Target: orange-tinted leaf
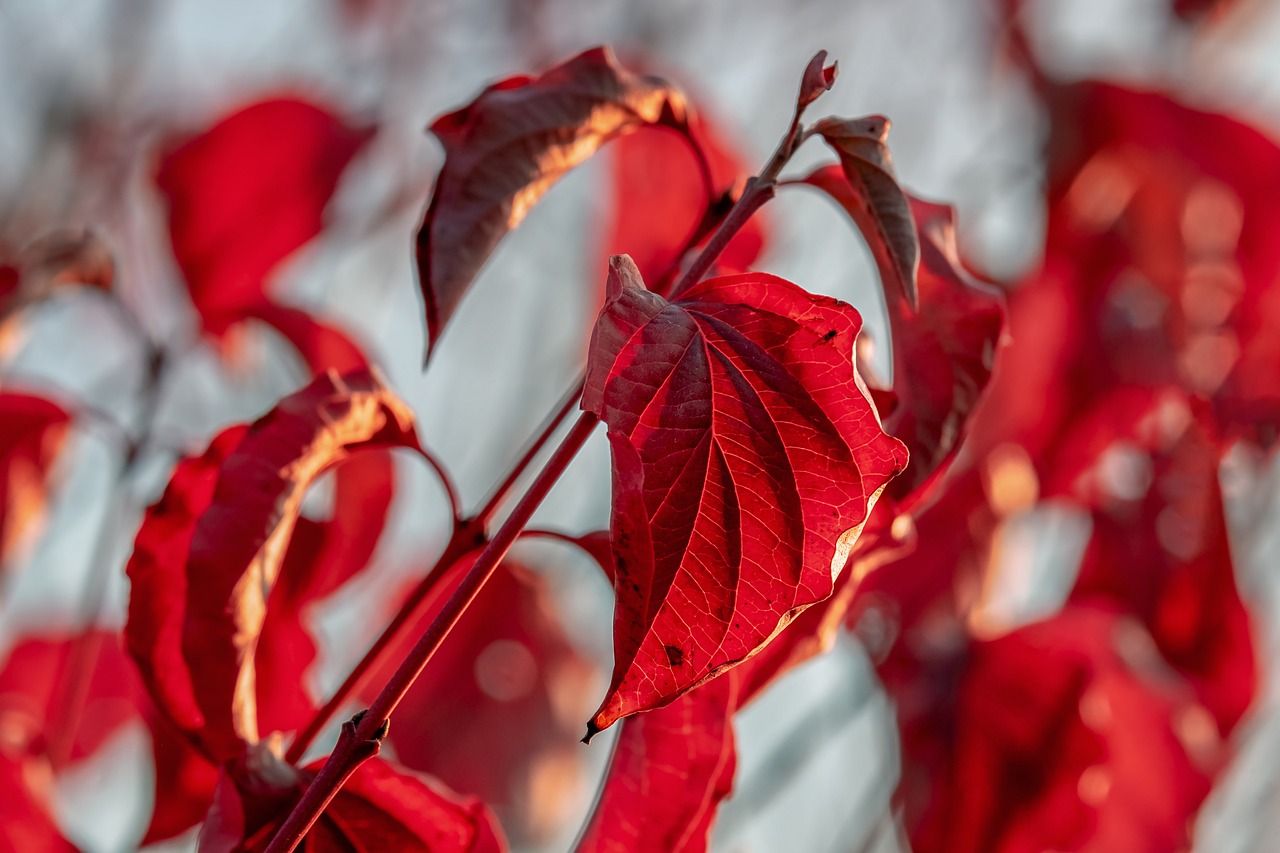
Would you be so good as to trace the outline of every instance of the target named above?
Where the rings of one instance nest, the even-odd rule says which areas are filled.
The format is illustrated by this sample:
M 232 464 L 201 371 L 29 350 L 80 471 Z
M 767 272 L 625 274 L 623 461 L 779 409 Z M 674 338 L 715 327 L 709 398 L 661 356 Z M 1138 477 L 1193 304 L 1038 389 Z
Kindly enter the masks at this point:
M 707 850 L 708 837 L 719 803 L 732 792 L 736 758 L 731 718 L 738 705 L 737 671 L 686 693 L 664 707 L 638 714 L 625 721 L 592 816 L 577 846 L 576 853 L 626 853 L 645 849 L 697 853 Z
M 660 705 L 750 657 L 805 608 L 828 597 L 877 495 L 906 462 L 905 448 L 883 432 L 853 366 L 854 346 L 862 318 L 844 302 L 809 294 L 787 281 L 758 273 L 702 281 L 673 304 L 646 290 L 630 260 L 622 256 L 611 263 L 609 299 L 594 332 L 583 406 L 607 422 L 613 457 L 614 499 L 611 531 L 616 563 L 615 670 L 609 693 L 589 729 L 600 730 L 623 716 Z
M 128 630 L 131 650 L 141 663 L 150 688 L 179 727 L 195 734 L 211 754 L 227 759 L 258 738 L 254 658 L 270 590 L 277 580 L 306 487 L 319 475 L 353 451 L 367 447 L 417 446 L 410 412 L 369 372 L 344 377 L 322 376 L 249 427 L 234 427 L 220 435 L 202 460 L 181 465 L 163 500 L 147 514 L 129 570 L 134 585 Z
M 919 242 L 908 199 L 896 179 L 887 140 L 890 124 L 882 115 L 855 119 L 825 118 L 812 126 L 838 154 L 847 181 L 853 191 L 852 204 L 845 205 L 864 237 L 876 261 L 886 290 L 896 288 L 914 309 L 918 301 L 916 278 L 920 252 Z
M 501 563 L 402 701 L 387 739 L 400 763 L 438 778 L 454 790 L 479 797 L 497 813 L 515 844 L 542 842 L 564 828 L 559 824 L 581 795 L 581 717 L 591 709 L 582 704 L 595 679 L 596 669 L 576 651 L 564 634 L 542 576 L 508 560 Z M 407 631 L 407 638 L 416 638 L 436 614 L 474 559 L 474 554 L 452 567 L 418 626 Z M 372 680 L 365 700 L 370 700 L 391 669 Z
M 513 77 L 490 86 L 467 106 L 438 118 L 430 128 L 445 147 L 445 161 L 416 243 L 420 285 L 424 297 L 430 348 L 434 345 L 482 266 L 505 234 L 519 225 L 529 210 L 559 177 L 585 160 L 610 139 L 648 125 L 686 126 L 685 98 L 664 80 L 636 75 L 620 67 L 608 48 L 593 48 L 535 77 Z
M 47 474 L 64 441 L 70 422 L 69 414 L 51 401 L 32 395 L 6 391 L 0 393 L 0 568 L 4 568 L 23 539 L 28 536 L 43 514 L 45 502 Z
M 323 107 L 294 99 L 266 100 L 241 109 L 194 138 L 174 144 L 163 155 L 156 180 L 167 201 L 169 225 L 175 257 L 186 278 L 192 301 L 208 334 L 221 335 L 230 324 L 242 318 L 246 309 L 265 302 L 264 285 L 274 267 L 322 231 L 324 210 L 346 165 L 372 135 L 368 129 L 350 127 Z
M 502 853 L 507 846 L 483 803 L 456 795 L 435 780 L 374 758 L 359 766 L 309 832 L 302 848 L 311 853 L 350 853 L 354 851 L 405 851 L 409 853 Z M 299 772 L 262 748 L 254 748 L 245 758 L 229 763 L 221 773 L 212 806 L 200 835 L 199 853 L 261 853 L 320 767 L 319 763 Z

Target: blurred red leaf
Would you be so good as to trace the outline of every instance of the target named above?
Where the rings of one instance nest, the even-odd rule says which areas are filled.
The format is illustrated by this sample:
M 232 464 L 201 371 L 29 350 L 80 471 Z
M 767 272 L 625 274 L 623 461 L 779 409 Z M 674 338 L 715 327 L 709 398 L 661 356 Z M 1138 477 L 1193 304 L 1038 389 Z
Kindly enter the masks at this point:
M 0 717 L 7 746 L 19 746 L 43 755 L 53 734 L 49 727 L 70 726 L 75 730 L 56 734 L 67 741 L 49 755 L 55 771 L 92 755 L 125 723 L 137 717 L 138 690 L 132 665 L 122 651 L 117 635 L 96 629 L 81 635 L 26 636 L 10 650 L 0 674 Z
M 883 116 L 870 116 L 857 119 L 824 118 L 812 126 L 838 154 L 844 174 L 852 194 L 843 193 L 842 203 L 856 223 L 875 259 L 886 291 L 894 288 L 902 294 L 913 310 L 918 303 L 916 278 L 920 252 L 919 241 L 907 196 L 897 182 L 887 141 L 891 122 Z
M 611 263 L 608 300 L 593 337 L 583 406 L 608 423 L 615 477 L 612 538 L 616 569 L 615 670 L 609 693 L 588 731 L 600 730 L 625 715 L 659 706 L 750 657 L 806 607 L 827 598 L 879 491 L 906 463 L 905 448 L 882 431 L 854 369 L 852 350 L 862 322 L 856 311 L 841 302 L 812 295 L 781 279 L 759 273 L 702 281 L 673 304 L 646 290 L 633 264 L 621 256 Z
M 433 347 L 482 266 L 505 234 L 519 225 L 529 210 L 557 179 L 589 157 L 608 140 L 651 124 L 684 129 L 687 110 L 684 97 L 664 80 L 636 75 L 620 67 L 610 49 L 594 47 L 536 77 L 515 76 L 489 86 L 466 107 L 438 118 L 430 128 L 445 148 L 445 161 L 416 241 L 420 283 L 425 302 L 429 349 Z
M 13 851 L 39 851 L 43 853 L 78 853 L 78 849 L 63 837 L 53 820 L 48 807 L 49 788 L 53 778 L 46 767 L 43 772 L 39 763 L 10 755 L 7 749 L 0 749 L 0 848 Z
M 506 847 L 499 830 L 481 802 L 457 796 L 435 780 L 374 758 L 362 764 L 346 782 L 298 848 L 309 853 L 349 853 L 353 851 L 399 851 L 427 853 L 501 853 Z M 319 764 L 297 771 L 261 747 L 254 748 L 245 758 L 229 763 L 221 772 L 212 807 L 200 835 L 199 853 L 253 853 L 262 851 L 318 770 Z
M 937 705 L 933 716 L 900 720 L 904 739 L 903 795 L 912 847 L 919 852 L 1029 853 L 1046 849 L 1157 852 L 1187 848 L 1190 823 L 1222 758 L 1221 744 L 1184 684 L 1168 678 L 1150 640 L 1137 624 L 1107 608 L 1072 606 L 1059 615 L 993 640 L 976 642 L 958 661 L 952 676 L 951 699 Z
M 240 109 L 192 139 L 171 142 L 163 155 L 155 181 L 167 200 L 169 227 L 175 256 L 187 281 L 189 292 L 205 332 L 218 336 L 253 307 L 266 301 L 264 290 L 268 275 L 279 263 L 322 231 L 324 210 L 347 164 L 371 137 L 372 129 L 350 127 L 325 108 L 293 98 L 262 101 Z
M 577 845 L 575 853 L 625 853 L 640 850 L 698 852 L 707 850 L 708 837 L 718 806 L 732 791 L 736 759 L 731 717 L 738 704 L 738 680 L 736 671 L 688 692 L 666 706 L 640 713 L 625 721 L 591 819 Z
M 248 426 L 232 426 L 215 437 L 202 455 L 179 460 L 162 497 L 145 512 L 126 571 L 131 583 L 128 617 L 124 633 L 127 646 L 156 705 L 179 730 L 197 738 L 206 721 L 195 697 L 191 669 L 182 651 L 182 634 L 188 581 L 186 563 L 196 525 L 211 504 L 221 467 L 246 436 Z
M 563 632 L 542 576 L 508 560 L 501 563 L 400 704 L 388 741 L 400 763 L 438 778 L 454 790 L 479 797 L 497 812 L 515 843 L 540 843 L 562 828 L 560 822 L 575 803 L 582 780 L 579 739 L 582 715 L 591 709 L 582 706 L 597 670 L 575 650 Z M 452 567 L 417 626 L 405 632 L 409 639 L 419 636 L 475 558 L 474 554 Z M 390 668 L 372 679 L 365 698 L 368 702 L 390 673 Z
M 143 845 L 173 837 L 197 823 L 207 811 L 217 769 L 195 751 L 187 739 L 151 705 L 117 634 L 95 629 L 83 634 L 60 636 L 28 636 L 12 648 L 0 676 L 0 727 L 5 733 L 5 752 L 19 751 L 36 760 L 23 775 L 60 772 L 64 767 L 95 755 L 108 738 L 129 722 L 145 722 L 151 733 L 156 774 L 155 805 Z M 14 850 L 45 850 L 33 843 Z
M 186 735 L 173 726 L 167 717 L 153 710 L 146 717 L 151 730 L 155 776 L 155 791 L 153 811 L 140 846 L 145 846 L 172 838 L 188 830 L 202 820 L 209 808 L 218 775 L 217 767 L 196 750 Z
M 1043 265 L 1009 297 L 1011 345 L 994 388 L 989 423 L 975 429 L 990 443 L 1014 440 L 1025 446 L 1042 474 L 1054 468 L 1059 447 L 1071 438 L 1073 416 L 1116 387 L 1178 388 L 1210 402 L 1225 441 L 1241 435 L 1265 447 L 1280 433 L 1280 338 L 1271 333 L 1280 315 L 1280 248 L 1272 236 L 1277 226 L 1275 199 L 1280 192 L 1280 147 L 1256 131 L 1228 117 L 1192 109 L 1164 95 L 1091 82 L 1051 90 L 1049 104 L 1054 123 L 1049 170 L 1049 223 Z
M 1146 487 L 1119 495 L 1103 490 L 1092 508 L 1093 533 L 1071 598 L 1081 601 L 1104 600 L 1134 613 L 1144 624 L 1167 663 L 1188 679 L 1224 736 L 1230 733 L 1252 701 L 1259 681 L 1248 615 L 1236 587 L 1213 438 L 1188 413 L 1179 425 L 1170 417 L 1180 399 L 1157 396 L 1143 414 L 1130 420 L 1132 435 L 1114 429 L 1110 446 L 1097 456 L 1102 467 L 1109 451 L 1146 454 Z
M 203 459 L 180 466 L 164 499 L 149 511 L 128 568 L 133 585 L 128 632 L 131 648 L 158 702 L 182 729 L 194 733 L 212 755 L 225 759 L 238 755 L 244 744 L 258 741 L 258 725 L 255 698 L 254 655 L 264 621 L 268 593 L 279 575 L 306 487 L 320 474 L 355 450 L 367 447 L 417 446 L 410 411 L 369 373 L 356 373 L 342 379 L 326 375 L 289 397 L 251 427 L 233 427 L 218 437 Z
M 51 401 L 33 395 L 0 390 L 0 490 L 0 568 L 5 568 L 24 537 L 30 536 L 33 527 L 44 513 L 48 472 L 63 445 L 71 419 L 67 412 Z
M 260 320 L 273 328 L 292 344 L 312 373 L 318 375 L 330 370 L 343 374 L 370 367 L 370 363 L 360 347 L 345 333 L 336 327 L 321 321 L 304 311 L 265 302 L 246 310 L 246 316 Z
M 632 257 L 646 282 L 657 292 L 663 292 L 679 273 L 680 253 L 697 229 L 702 232 L 695 243 L 704 243 L 716 221 L 727 213 L 728 205 L 718 205 L 748 171 L 743 161 L 704 114 L 690 115 L 687 132 L 661 127 L 646 128 L 617 141 L 611 148 L 614 195 L 605 232 L 603 257 L 624 253 Z M 720 268 L 733 272 L 746 271 L 762 252 L 768 236 L 764 218 L 757 214 L 735 235 L 717 261 Z M 713 188 L 721 198 L 708 198 L 699 166 L 691 145 L 698 145 L 709 169 Z

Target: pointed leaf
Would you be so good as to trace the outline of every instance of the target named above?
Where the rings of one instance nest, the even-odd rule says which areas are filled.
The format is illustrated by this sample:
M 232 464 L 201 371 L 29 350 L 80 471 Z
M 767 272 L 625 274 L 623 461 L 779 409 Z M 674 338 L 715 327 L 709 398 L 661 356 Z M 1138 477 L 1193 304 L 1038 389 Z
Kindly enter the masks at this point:
M 855 119 L 825 118 L 812 126 L 839 155 L 845 176 L 853 191 L 854 204 L 847 208 L 865 239 L 875 259 L 886 290 L 896 288 L 905 298 L 913 310 L 918 303 L 916 279 L 920 251 L 919 242 L 907 197 L 896 180 L 887 141 L 890 123 L 883 115 Z
M 623 716 L 660 705 L 750 657 L 805 608 L 828 597 L 878 494 L 907 461 L 904 447 L 883 432 L 853 366 L 853 351 L 862 318 L 844 302 L 811 295 L 787 281 L 759 273 L 705 280 L 672 304 L 646 290 L 630 260 L 621 256 L 612 262 L 608 301 L 593 338 L 583 405 L 608 423 L 613 460 L 614 496 L 612 531 L 616 565 L 615 668 L 611 689 L 590 727 L 598 731 Z
M 350 127 L 324 107 L 288 98 L 260 102 L 243 108 L 192 139 L 172 144 L 162 157 L 156 180 L 168 203 L 168 220 L 174 253 L 205 331 L 218 337 L 249 308 L 265 301 L 266 276 L 283 260 L 322 231 L 324 210 L 347 164 L 371 137 L 370 129 Z
M 834 85 L 838 71 L 838 63 L 833 62 L 830 66 L 826 65 L 827 51 L 821 50 L 812 57 L 803 74 L 797 104 L 797 113 L 801 112 Z
M 432 348 L 484 263 L 505 234 L 519 225 L 531 207 L 564 174 L 587 159 L 608 140 L 650 124 L 685 128 L 687 107 L 683 96 L 664 80 L 636 75 L 620 67 L 609 48 L 593 48 L 547 71 L 537 78 L 514 77 L 490 86 L 466 107 L 438 118 L 431 129 L 445 147 L 445 162 L 416 242 L 420 284 L 424 296 L 429 344 Z
M 719 804 L 731 793 L 736 765 L 735 746 L 731 718 L 738 705 L 736 671 L 685 694 L 668 705 L 636 715 L 625 722 L 589 823 L 576 848 L 576 853 L 622 853 L 644 850 L 702 853 L 707 849 L 708 837 Z

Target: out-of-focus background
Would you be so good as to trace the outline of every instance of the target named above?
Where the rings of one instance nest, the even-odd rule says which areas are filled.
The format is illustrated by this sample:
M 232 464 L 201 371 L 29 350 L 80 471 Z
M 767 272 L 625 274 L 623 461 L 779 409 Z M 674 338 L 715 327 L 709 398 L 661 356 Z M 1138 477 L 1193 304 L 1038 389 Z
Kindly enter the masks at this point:
M 244 325 L 215 340 L 201 335 L 168 234 L 166 199 L 156 181 L 161 156 L 240 108 L 271 97 L 306 98 L 372 134 L 341 173 L 320 234 L 269 274 L 272 294 L 345 328 L 378 363 L 393 388 L 414 407 L 424 440 L 452 474 L 466 508 L 480 501 L 579 370 L 603 285 L 603 226 L 611 200 L 609 149 L 558 184 L 493 256 L 423 374 L 424 325 L 410 246 L 443 152 L 423 128 L 497 78 L 538 71 L 594 44 L 611 43 L 624 63 L 674 80 L 752 169 L 765 161 L 788 121 L 800 70 L 819 48 L 840 63 L 839 83 L 813 109 L 814 114 L 886 114 L 897 177 L 919 196 L 954 204 L 965 260 L 995 281 L 1015 282 L 1038 265 L 1045 236 L 1044 152 L 1051 141 L 1048 121 L 1010 36 L 1011 4 L 996 0 L 609 2 L 562 0 L 248 2 L 49 0 L 0 3 L 0 250 L 14 254 L 52 234 L 91 230 L 115 262 L 115 289 L 136 321 L 91 294 L 69 292 L 25 310 L 0 335 L 0 387 L 50 394 L 80 414 L 57 464 L 42 523 L 22 524 L 0 591 L 0 650 L 32 635 L 122 625 L 129 590 L 122 568 L 143 507 L 157 496 L 176 454 L 199 449 L 218 426 L 255 417 L 305 378 L 286 344 L 262 326 Z M 713 850 L 883 851 L 904 848 L 890 800 L 900 771 L 892 708 L 858 642 L 845 636 L 834 651 L 787 677 L 737 720 L 740 761 L 736 789 L 714 828 Z M 1060 82 L 1091 78 L 1170 93 L 1200 109 L 1229 114 L 1273 137 L 1280 136 L 1280 5 L 1261 1 L 1209 4 L 1205 16 L 1178 16 L 1168 0 L 1029 0 L 1013 13 L 1043 74 Z M 378 603 L 424 567 L 447 534 L 444 495 L 421 465 L 401 458 L 391 525 L 363 578 L 310 614 L 321 641 L 311 690 L 322 698 L 335 686 L 386 619 Z M 153 776 L 146 727 L 134 722 L 57 775 L 52 813 L 67 837 L 90 852 L 133 850 L 149 820 Z M 764 212 L 772 240 L 758 267 L 850 301 L 864 313 L 871 338 L 884 340 L 886 323 L 873 262 L 843 217 L 815 194 L 783 192 Z M 1278 829 L 1280 727 L 1273 679 L 1264 679 L 1253 713 L 1234 735 L 1237 751 L 1195 824 L 1197 850 L 1265 852 Z M 1224 471 L 1236 569 L 1266 673 L 1275 670 L 1277 483 L 1265 458 L 1236 454 Z M 1090 533 L 1086 514 L 1048 504 L 1026 512 L 1016 531 L 1028 568 L 990 596 L 994 617 L 1013 626 L 1053 611 L 1061 602 Z M 566 546 L 528 545 L 524 559 L 546 580 L 574 648 L 595 667 L 576 711 L 584 720 L 603 690 L 610 660 L 609 590 L 587 558 Z M 543 783 L 549 792 L 521 849 L 566 850 L 588 805 L 611 742 L 603 736 Z M 608 527 L 608 447 L 599 434 L 538 515 L 537 525 L 584 532 Z M 153 421 L 148 451 L 121 486 L 116 479 L 119 433 Z M 149 354 L 143 339 L 179 352 L 155 401 L 143 395 Z M 792 164 L 796 174 L 831 155 L 813 143 Z M 330 486 L 320 484 L 307 510 L 322 518 Z M 192 849 L 190 831 L 162 849 Z

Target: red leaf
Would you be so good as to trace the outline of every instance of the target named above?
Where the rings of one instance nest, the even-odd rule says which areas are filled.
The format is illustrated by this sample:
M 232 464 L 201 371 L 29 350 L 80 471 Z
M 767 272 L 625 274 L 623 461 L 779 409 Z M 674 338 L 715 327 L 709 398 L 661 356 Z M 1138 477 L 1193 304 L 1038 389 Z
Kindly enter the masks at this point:
M 152 710 L 146 717 L 151 730 L 155 776 L 155 800 L 152 814 L 140 846 L 145 846 L 172 838 L 187 831 L 201 821 L 209 809 L 219 770 L 194 748 L 187 736 L 174 727 L 168 718 Z
M 352 451 L 367 447 L 417 446 L 409 410 L 367 372 L 344 377 L 324 376 L 290 397 L 249 428 L 235 427 L 221 434 L 203 460 L 180 467 L 163 500 L 148 513 L 128 570 L 134 583 L 129 626 L 130 644 L 159 703 L 181 728 L 196 734 L 212 755 L 228 759 L 259 737 L 255 699 L 254 653 L 262 629 L 269 590 L 277 580 L 305 489 L 315 478 Z
M 42 853 L 78 853 L 78 849 L 61 835 L 50 814 L 47 802 L 51 777 L 46 769 L 43 774 L 39 763 L 17 758 L 0 749 L 0 848 L 13 851 L 38 851 Z
M 207 810 L 217 769 L 193 750 L 186 737 L 165 720 L 146 697 L 133 666 L 115 634 L 93 630 L 85 635 L 61 637 L 28 637 L 13 648 L 0 676 L 0 722 L 5 732 L 6 749 L 23 749 L 28 755 L 46 755 L 52 765 L 27 761 L 25 774 L 59 772 L 63 762 L 74 762 L 93 756 L 120 727 L 132 721 L 145 722 L 151 730 L 156 778 L 154 811 L 142 846 L 172 837 L 197 824 Z M 12 849 L 46 849 L 35 844 Z M 77 687 L 77 678 L 84 678 L 87 683 Z
M 1273 238 L 1277 225 L 1275 198 L 1280 194 L 1280 147 L 1255 130 L 1225 116 L 1193 110 L 1164 95 L 1087 82 L 1053 91 L 1049 102 L 1055 122 L 1049 167 L 1049 225 L 1043 267 L 1010 295 L 1011 346 L 993 390 L 987 441 L 1015 440 L 1027 447 L 1041 472 L 1052 468 L 1058 446 L 1069 438 L 1074 413 L 1092 408 L 1096 399 L 1120 385 L 1162 388 L 1173 385 L 1213 402 L 1215 418 L 1226 440 L 1241 435 L 1265 447 L 1280 434 L 1280 338 L 1271 333 L 1280 317 L 1280 246 Z
M 852 204 L 845 205 L 864 237 L 875 259 L 886 290 L 895 288 L 904 295 L 909 306 L 914 309 L 918 302 L 916 278 L 920 252 L 918 237 L 907 197 L 897 182 L 887 141 L 890 123 L 883 115 L 855 119 L 824 118 L 812 127 L 838 153 L 847 182 L 853 190 Z
M 727 193 L 748 171 L 741 158 L 703 114 L 690 115 L 687 132 L 663 127 L 646 128 L 619 140 L 612 148 L 614 198 L 610 210 L 611 219 L 605 228 L 604 257 L 622 253 L 630 254 L 644 278 L 656 291 L 662 292 L 680 271 L 680 251 L 698 227 L 707 232 L 697 243 L 705 242 L 711 225 L 728 210 L 715 210 L 709 220 L 705 216 L 718 199 L 709 199 L 691 145 L 699 146 L 706 160 L 715 189 Z M 735 272 L 747 270 L 762 252 L 768 236 L 762 216 L 753 216 L 733 238 L 716 262 L 720 267 Z
M 929 479 L 942 473 L 964 439 L 973 412 L 989 382 L 1004 324 L 1004 307 L 1001 295 L 965 274 L 956 245 L 953 209 L 910 197 L 912 213 L 920 235 L 921 257 L 918 280 L 920 305 L 914 313 L 899 299 L 889 299 L 898 408 L 886 420 L 886 429 L 906 443 L 916 466 L 913 475 L 894 483 L 890 490 L 904 501 L 910 489 L 918 489 Z
M 124 638 L 154 702 L 179 730 L 195 736 L 206 723 L 194 694 L 191 669 L 182 652 L 182 633 L 188 582 L 185 565 L 197 522 L 210 506 L 221 467 L 246 436 L 247 426 L 232 426 L 218 435 L 201 456 L 180 460 L 161 499 L 147 510 L 125 570 L 132 584 Z
M 1142 621 L 1167 663 L 1188 679 L 1224 736 L 1230 733 L 1252 701 L 1259 681 L 1248 615 L 1237 591 L 1213 439 L 1194 421 L 1171 434 L 1156 428 L 1143 445 L 1136 437 L 1113 430 L 1111 448 L 1124 447 L 1131 453 L 1149 450 L 1150 485 L 1126 501 L 1113 495 L 1093 506 L 1093 536 L 1083 558 L 1072 599 L 1082 601 L 1104 600 L 1134 613 Z M 1142 415 L 1128 422 L 1131 432 L 1146 433 L 1138 424 L 1158 423 L 1174 404 L 1168 397 L 1156 396 Z
M 12 748 L 21 746 L 35 753 L 45 753 L 53 728 L 74 725 L 76 730 L 63 734 L 69 741 L 50 756 L 55 772 L 62 770 L 64 764 L 90 757 L 124 724 L 137 717 L 138 692 L 132 665 L 123 653 L 117 635 L 97 630 L 78 636 L 25 637 L 11 649 L 0 673 L 0 715 L 3 719 L 5 746 Z M 72 697 L 76 690 L 82 691 L 79 697 Z
M 805 608 L 828 597 L 876 496 L 907 461 L 903 445 L 883 433 L 853 365 L 854 343 L 862 322 L 855 310 L 835 300 L 814 296 L 781 279 L 759 273 L 702 281 L 673 304 L 646 290 L 629 258 L 619 257 L 612 263 L 608 300 L 593 337 L 583 406 L 609 424 L 614 480 L 612 531 L 616 564 L 615 671 L 610 691 L 588 731 L 603 729 L 622 716 L 661 705 L 752 655 Z
M 360 347 L 338 328 L 320 321 L 303 311 L 274 304 L 261 304 L 245 311 L 246 316 L 261 320 L 271 326 L 292 344 L 312 373 L 318 375 L 330 370 L 343 374 L 367 368 L 371 365 Z
M 590 821 L 576 848 L 576 853 L 622 853 L 645 850 L 699 853 L 707 849 L 708 835 L 720 802 L 732 792 L 736 761 L 731 717 L 738 705 L 738 680 L 736 672 L 690 691 L 664 707 L 638 714 L 625 722 Z
M 0 489 L 0 568 L 5 568 L 24 538 L 29 535 L 44 513 L 47 474 L 64 441 L 70 421 L 68 413 L 52 402 L 32 395 L 6 391 L 0 393 Z
M 172 146 L 163 155 L 156 180 L 168 203 L 169 226 L 174 252 L 205 331 L 218 337 L 248 309 L 264 302 L 265 279 L 280 262 L 321 232 L 325 208 L 346 165 L 372 136 L 372 130 L 351 127 L 322 107 L 294 99 L 277 99 L 252 104 L 225 118 L 197 137 Z
M 906 444 L 912 457 L 907 476 L 898 478 L 889 489 L 900 500 L 916 490 L 915 500 L 922 499 L 921 485 L 942 473 L 967 432 L 969 419 L 989 381 L 1005 318 L 1001 293 L 974 280 L 963 268 L 956 243 L 953 209 L 907 196 L 920 242 L 921 259 L 918 271 L 919 306 L 914 312 L 908 305 L 899 287 L 884 287 L 892 335 L 895 406 L 891 413 L 881 410 L 887 430 Z M 838 167 L 827 165 L 806 176 L 805 182 L 827 193 L 857 221 L 862 203 Z
M 462 109 L 439 117 L 431 128 L 445 148 L 445 164 L 437 180 L 426 216 L 416 241 L 421 291 L 424 295 L 429 342 L 432 348 L 486 260 L 505 234 L 519 225 L 528 211 L 559 177 L 591 156 L 603 143 L 644 126 L 660 124 L 682 129 L 686 126 L 685 97 L 659 78 L 638 76 L 620 67 L 609 48 L 593 48 L 535 78 L 515 77 L 493 84 Z
M 383 532 L 394 494 L 394 463 L 387 453 L 366 451 L 345 460 L 334 470 L 333 516 L 321 522 L 304 517 L 297 518 L 279 577 L 268 598 L 266 614 L 255 655 L 256 679 L 273 687 L 258 696 L 258 727 L 264 731 L 291 731 L 304 726 L 316 708 L 303 682 L 316 656 L 316 645 L 304 623 L 310 606 L 334 592 L 368 565 Z
M 507 847 L 485 806 L 475 800 L 459 797 L 435 781 L 374 758 L 359 766 L 306 836 L 303 847 L 309 853 L 350 853 L 354 851 L 400 851 L 424 853 L 502 853 Z M 221 773 L 213 804 L 200 835 L 199 853 L 257 853 L 263 850 L 321 765 L 317 763 L 299 772 L 265 749 L 258 747 L 243 759 L 229 763 Z
M 438 778 L 454 790 L 479 797 L 497 812 L 515 844 L 541 843 L 561 829 L 560 822 L 576 802 L 581 774 L 579 736 L 582 715 L 591 709 L 581 706 L 596 677 L 596 669 L 577 652 L 564 634 L 542 576 L 508 560 L 501 563 L 400 704 L 388 741 L 400 763 Z M 434 605 L 406 635 L 410 640 L 420 635 L 473 561 L 474 554 L 448 569 L 450 577 L 437 588 Z M 390 668 L 370 681 L 366 702 L 390 674 Z
M 833 86 L 837 77 L 838 63 L 832 63 L 829 67 L 825 63 L 827 53 L 824 49 L 812 57 L 803 74 L 800 90 L 797 101 L 798 111 L 802 111 Z
M 1108 609 L 1073 606 L 1057 616 L 996 639 L 975 644 L 955 675 L 954 695 L 931 716 L 903 721 L 905 817 L 914 850 L 924 853 L 1019 853 L 1049 849 L 1125 850 L 1140 853 L 1184 849 L 1189 845 L 1188 828 L 1223 752 L 1214 734 L 1197 723 L 1198 710 L 1184 686 L 1168 678 L 1143 631 Z

